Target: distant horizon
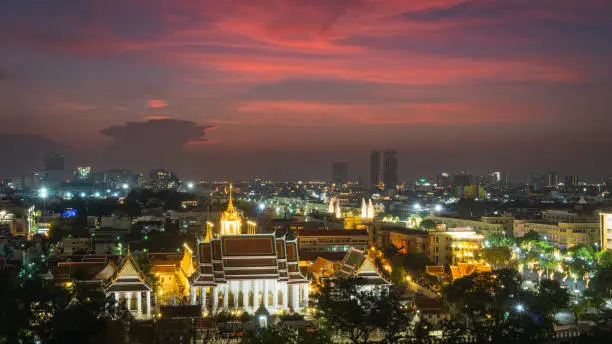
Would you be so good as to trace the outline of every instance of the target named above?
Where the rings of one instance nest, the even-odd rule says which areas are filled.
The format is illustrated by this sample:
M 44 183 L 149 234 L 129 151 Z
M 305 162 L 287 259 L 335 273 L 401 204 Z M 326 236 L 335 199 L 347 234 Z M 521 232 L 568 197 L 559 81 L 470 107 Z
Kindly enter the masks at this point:
M 331 160 L 322 166 L 312 166 L 314 173 L 291 177 L 276 176 L 261 174 L 247 175 L 243 173 L 237 174 L 234 169 L 229 168 L 227 173 L 223 173 L 223 169 L 218 166 L 215 170 L 218 174 L 214 175 L 199 174 L 189 171 L 189 167 L 185 170 L 159 164 L 142 167 L 111 165 L 107 167 L 100 167 L 100 165 L 80 163 L 74 161 L 72 157 L 63 152 L 55 150 L 51 151 L 64 154 L 65 164 L 65 177 L 71 180 L 72 174 L 77 167 L 90 166 L 93 172 L 101 172 L 111 170 L 127 170 L 137 173 L 142 173 L 148 180 L 150 171 L 157 169 L 164 169 L 170 172 L 175 172 L 182 180 L 202 181 L 225 180 L 246 181 L 258 178 L 268 180 L 281 182 L 316 181 L 331 181 L 332 166 L 333 162 L 344 162 L 348 163 L 349 182 L 360 178 L 363 185 L 369 184 L 369 157 L 370 151 L 364 154 L 364 159 L 358 163 L 359 168 L 355 169 L 353 161 L 347 160 Z M 402 172 L 402 167 L 411 164 L 402 160 L 402 155 L 398 152 L 399 167 L 398 172 L 400 182 L 413 182 L 422 177 L 434 179 L 441 173 L 448 173 L 452 181 L 453 176 L 464 172 L 471 175 L 474 182 L 477 176 L 487 176 L 493 172 L 507 173 L 509 181 L 514 184 L 520 184 L 529 183 L 533 174 L 543 174 L 546 179 L 549 172 L 556 172 L 561 184 L 566 176 L 578 176 L 578 182 L 598 183 L 605 180 L 608 176 L 612 176 L 612 172 L 608 173 L 603 172 L 598 176 L 591 171 L 589 176 L 566 173 L 559 169 L 546 169 L 527 172 L 516 172 L 519 168 L 507 170 L 503 169 L 493 169 L 481 170 L 466 168 L 460 168 L 454 169 L 450 168 L 433 171 L 429 169 L 423 169 L 423 173 L 418 173 L 417 169 L 413 169 L 413 173 L 409 176 Z M 43 163 L 44 153 L 39 161 L 29 160 L 27 164 L 34 166 L 31 170 L 9 174 L 5 173 L 6 168 L 0 167 L 0 180 L 22 177 L 38 171 L 44 171 Z M 274 169 L 281 170 L 283 163 L 277 160 L 274 164 L 266 164 Z M 222 159 L 214 162 L 222 166 Z M 355 171 L 365 171 L 365 173 L 355 173 Z

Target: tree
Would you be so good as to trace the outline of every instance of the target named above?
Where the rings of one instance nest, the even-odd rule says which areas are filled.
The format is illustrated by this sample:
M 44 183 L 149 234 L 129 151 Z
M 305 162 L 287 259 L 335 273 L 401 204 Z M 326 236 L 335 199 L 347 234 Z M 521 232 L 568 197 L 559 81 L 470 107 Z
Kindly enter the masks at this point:
M 388 317 L 381 317 L 382 312 L 390 312 L 386 309 L 390 305 L 384 300 L 389 300 L 384 291 L 380 289 L 363 288 L 359 279 L 351 278 L 335 280 L 323 287 L 317 296 L 318 302 L 319 315 L 326 326 L 342 337 L 347 339 L 354 343 L 367 343 L 374 331 L 378 328 L 385 326 L 384 321 Z
M 436 222 L 430 219 L 426 219 L 422 221 L 420 227 L 425 230 L 435 230 L 436 228 Z
M 509 263 L 512 256 L 511 248 L 507 247 L 499 246 L 501 247 L 490 247 L 482 249 L 481 253 L 481 257 L 490 264 L 497 267 L 502 266 L 507 266 Z
M 478 341 L 501 343 L 511 343 L 534 340 L 551 332 L 554 312 L 566 305 L 569 298 L 566 291 L 553 281 L 546 281 L 541 284 L 537 293 L 521 289 L 521 278 L 516 271 L 508 269 L 502 269 L 493 272 L 477 273 L 455 280 L 444 288 L 442 294 L 445 303 L 451 311 L 455 320 L 459 322 L 463 319 L 464 325 L 471 335 L 475 336 Z

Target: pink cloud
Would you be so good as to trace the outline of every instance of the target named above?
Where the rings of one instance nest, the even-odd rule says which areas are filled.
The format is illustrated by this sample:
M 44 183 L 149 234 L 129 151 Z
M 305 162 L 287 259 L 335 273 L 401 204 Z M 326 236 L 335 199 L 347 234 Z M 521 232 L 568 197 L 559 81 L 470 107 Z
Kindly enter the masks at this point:
M 540 110 L 534 106 L 484 103 L 463 103 L 455 102 L 427 103 L 395 103 L 373 104 L 339 104 L 319 102 L 293 101 L 249 101 L 240 105 L 237 109 L 244 124 L 250 123 L 254 124 L 273 123 L 279 125 L 301 125 L 342 124 L 346 125 L 363 124 L 381 125 L 390 124 L 503 124 L 524 122 Z

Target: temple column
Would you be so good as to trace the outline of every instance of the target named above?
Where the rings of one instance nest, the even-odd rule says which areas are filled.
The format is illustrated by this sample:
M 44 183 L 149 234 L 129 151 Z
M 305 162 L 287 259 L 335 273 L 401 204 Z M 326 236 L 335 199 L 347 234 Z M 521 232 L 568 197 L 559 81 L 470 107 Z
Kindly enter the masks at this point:
M 151 293 L 152 292 L 148 291 L 146 293 L 146 309 L 147 317 L 150 317 L 151 315 Z
M 131 311 L 131 300 L 132 294 L 131 292 L 127 292 L 125 293 L 126 299 L 126 306 L 128 311 Z
M 279 288 L 278 281 L 273 281 L 273 303 L 272 305 L 276 311 L 281 306 L 278 302 L 278 296 Z
M 267 280 L 263 280 L 263 301 L 264 307 L 268 308 L 268 299 L 269 285 L 269 281 Z
M 245 311 L 248 311 L 249 309 L 248 300 L 249 290 L 245 281 L 242 281 L 241 284 L 242 284 L 243 300 L 243 307 Z
M 120 296 L 119 292 L 115 292 L 113 293 L 115 301 L 115 306 L 117 307 L 119 306 Z
M 304 284 L 303 286 L 304 294 L 304 301 L 307 306 L 309 303 L 309 286 L 308 284 Z
M 190 286 L 190 305 L 195 305 L 196 303 L 196 287 L 192 286 Z
M 288 310 L 288 299 L 289 301 L 288 285 L 286 281 L 283 285 L 282 289 L 283 293 L 283 308 L 284 310 Z
M 213 305 L 212 311 L 214 314 L 217 310 L 218 306 L 218 289 L 216 286 L 211 288 L 213 289 L 211 290 L 212 294 L 212 307 Z
M 292 301 L 293 312 L 298 312 L 299 306 L 299 289 L 298 291 L 299 284 L 293 284 L 291 285 Z
M 259 281 L 254 281 L 254 295 L 253 310 L 255 311 L 259 306 L 259 302 L 258 298 L 260 290 L 260 288 Z
M 228 282 L 224 285 L 223 290 L 223 307 L 226 309 L 230 308 L 229 307 L 229 282 Z
M 201 309 L 203 314 L 206 313 L 207 313 L 206 301 L 206 287 L 202 287 L 201 286 L 200 291 Z
M 136 294 L 137 310 L 137 315 L 139 318 L 142 314 L 142 294 L 141 292 L 137 292 Z
M 234 307 L 236 309 L 240 308 L 239 307 L 239 301 L 238 303 L 239 295 L 239 283 L 241 282 L 235 281 L 232 282 L 233 301 Z

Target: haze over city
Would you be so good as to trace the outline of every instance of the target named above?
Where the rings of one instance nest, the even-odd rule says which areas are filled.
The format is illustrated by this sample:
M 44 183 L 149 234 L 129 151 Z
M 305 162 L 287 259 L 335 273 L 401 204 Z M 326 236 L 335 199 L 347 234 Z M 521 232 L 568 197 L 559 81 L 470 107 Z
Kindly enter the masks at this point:
M 115 167 L 142 170 L 165 167 L 192 178 L 247 178 L 258 176 L 280 179 L 329 178 L 331 161 L 349 161 L 350 176 L 366 178 L 370 150 L 392 148 L 398 151 L 400 180 L 446 171 L 469 170 L 477 174 L 497 170 L 507 171 L 514 180 L 527 180 L 530 172 L 553 169 L 592 179 L 608 174 L 612 167 L 609 158 L 612 92 L 611 1 L 600 0 L 514 1 L 471 1 L 459 0 L 415 1 L 396 0 L 378 1 L 136 1 L 62 1 L 11 0 L 0 3 L 0 152 L 3 157 L 0 176 L 14 176 L 41 167 L 43 156 L 51 150 L 63 151 L 68 166 L 91 165 L 98 169 Z

